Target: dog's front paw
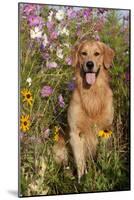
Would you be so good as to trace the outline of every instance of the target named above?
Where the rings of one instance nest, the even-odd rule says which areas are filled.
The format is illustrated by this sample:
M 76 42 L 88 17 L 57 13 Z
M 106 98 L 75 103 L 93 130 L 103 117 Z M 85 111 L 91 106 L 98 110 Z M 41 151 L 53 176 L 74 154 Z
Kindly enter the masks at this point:
M 80 185 L 81 178 L 85 173 L 86 175 L 87 171 L 86 166 L 84 164 L 80 164 L 82 165 L 79 165 L 78 170 L 78 182 Z

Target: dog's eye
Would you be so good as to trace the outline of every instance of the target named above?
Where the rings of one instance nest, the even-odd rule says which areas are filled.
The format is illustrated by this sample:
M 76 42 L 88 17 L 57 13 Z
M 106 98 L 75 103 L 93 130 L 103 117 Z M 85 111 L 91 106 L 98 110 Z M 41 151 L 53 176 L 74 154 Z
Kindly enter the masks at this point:
M 88 54 L 85 52 L 81 52 L 82 55 L 85 56 Z
M 94 54 L 95 56 L 99 56 L 101 54 L 99 52 L 95 52 Z

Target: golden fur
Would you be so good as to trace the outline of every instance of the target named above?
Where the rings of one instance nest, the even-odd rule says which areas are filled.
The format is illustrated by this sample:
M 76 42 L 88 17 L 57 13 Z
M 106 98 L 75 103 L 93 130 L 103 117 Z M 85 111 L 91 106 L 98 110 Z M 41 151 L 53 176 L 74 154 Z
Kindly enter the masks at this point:
M 77 168 L 78 180 L 80 183 L 80 178 L 86 171 L 86 159 L 93 159 L 96 152 L 97 138 L 97 134 L 99 130 L 107 129 L 111 126 L 113 119 L 113 95 L 108 83 L 108 68 L 111 66 L 114 55 L 114 51 L 103 43 L 95 41 L 90 41 L 86 40 L 75 46 L 73 53 L 73 66 L 75 67 L 76 87 L 73 93 L 68 110 L 68 122 L 70 130 L 69 134 L 70 138 L 70 142 L 75 160 Z M 85 75 L 81 73 L 83 69 L 82 68 L 88 60 L 93 61 L 94 65 L 94 70 L 95 72 L 99 71 L 94 84 L 88 85 L 85 80 Z
M 108 84 L 108 74 L 107 69 L 111 66 L 114 55 L 114 52 L 108 47 L 104 44 L 100 42 L 90 41 L 84 41 L 75 47 L 73 58 L 73 64 L 75 68 L 76 82 L 76 88 L 73 94 L 68 111 L 68 121 L 70 129 L 70 144 L 71 144 L 77 167 L 78 178 L 79 182 L 86 169 L 86 161 L 87 157 L 92 159 L 96 152 L 97 138 L 96 136 L 99 130 L 108 128 L 112 124 L 113 118 L 113 107 L 112 92 Z M 80 74 L 81 66 L 85 60 L 89 59 L 94 61 L 97 67 L 101 67 L 99 73 L 94 84 L 88 88 L 84 86 L 83 78 Z M 94 56 L 94 51 L 99 51 L 100 55 L 98 56 Z M 80 55 L 82 51 L 87 52 L 87 56 Z

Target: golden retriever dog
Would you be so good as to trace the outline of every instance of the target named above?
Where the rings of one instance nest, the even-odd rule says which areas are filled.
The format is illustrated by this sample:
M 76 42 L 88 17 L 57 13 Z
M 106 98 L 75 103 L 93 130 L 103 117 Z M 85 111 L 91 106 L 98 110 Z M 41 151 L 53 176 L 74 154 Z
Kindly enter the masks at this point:
M 96 153 L 97 139 L 97 135 L 100 130 L 108 130 L 112 124 L 114 111 L 113 106 L 113 95 L 108 83 L 109 79 L 108 74 L 108 70 L 112 64 L 113 59 L 114 55 L 114 51 L 109 47 L 103 43 L 98 41 L 91 41 L 85 40 L 76 45 L 73 51 L 73 66 L 75 67 L 76 87 L 72 95 L 68 110 L 68 122 L 70 130 L 69 132 L 70 142 L 72 149 L 77 169 L 78 179 L 78 183 L 86 171 L 86 159 L 93 159 Z M 64 149 L 66 161 L 67 159 L 67 153 L 65 149 L 64 142 L 62 139 L 61 142 L 58 156 L 62 155 L 62 162 L 63 160 L 63 151 Z M 55 148 L 55 153 L 57 150 Z

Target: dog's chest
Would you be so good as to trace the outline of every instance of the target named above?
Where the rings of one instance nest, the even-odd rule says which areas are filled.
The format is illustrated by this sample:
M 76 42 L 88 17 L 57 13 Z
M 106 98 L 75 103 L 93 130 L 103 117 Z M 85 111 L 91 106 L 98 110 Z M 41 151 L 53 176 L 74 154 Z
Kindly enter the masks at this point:
M 85 111 L 88 115 L 88 116 L 92 118 L 103 115 L 107 110 L 109 106 L 110 108 L 110 105 L 112 109 L 112 94 L 110 90 L 109 89 L 99 88 L 93 88 L 93 89 L 86 91 L 83 92 L 82 96 L 83 106 L 85 110 Z

